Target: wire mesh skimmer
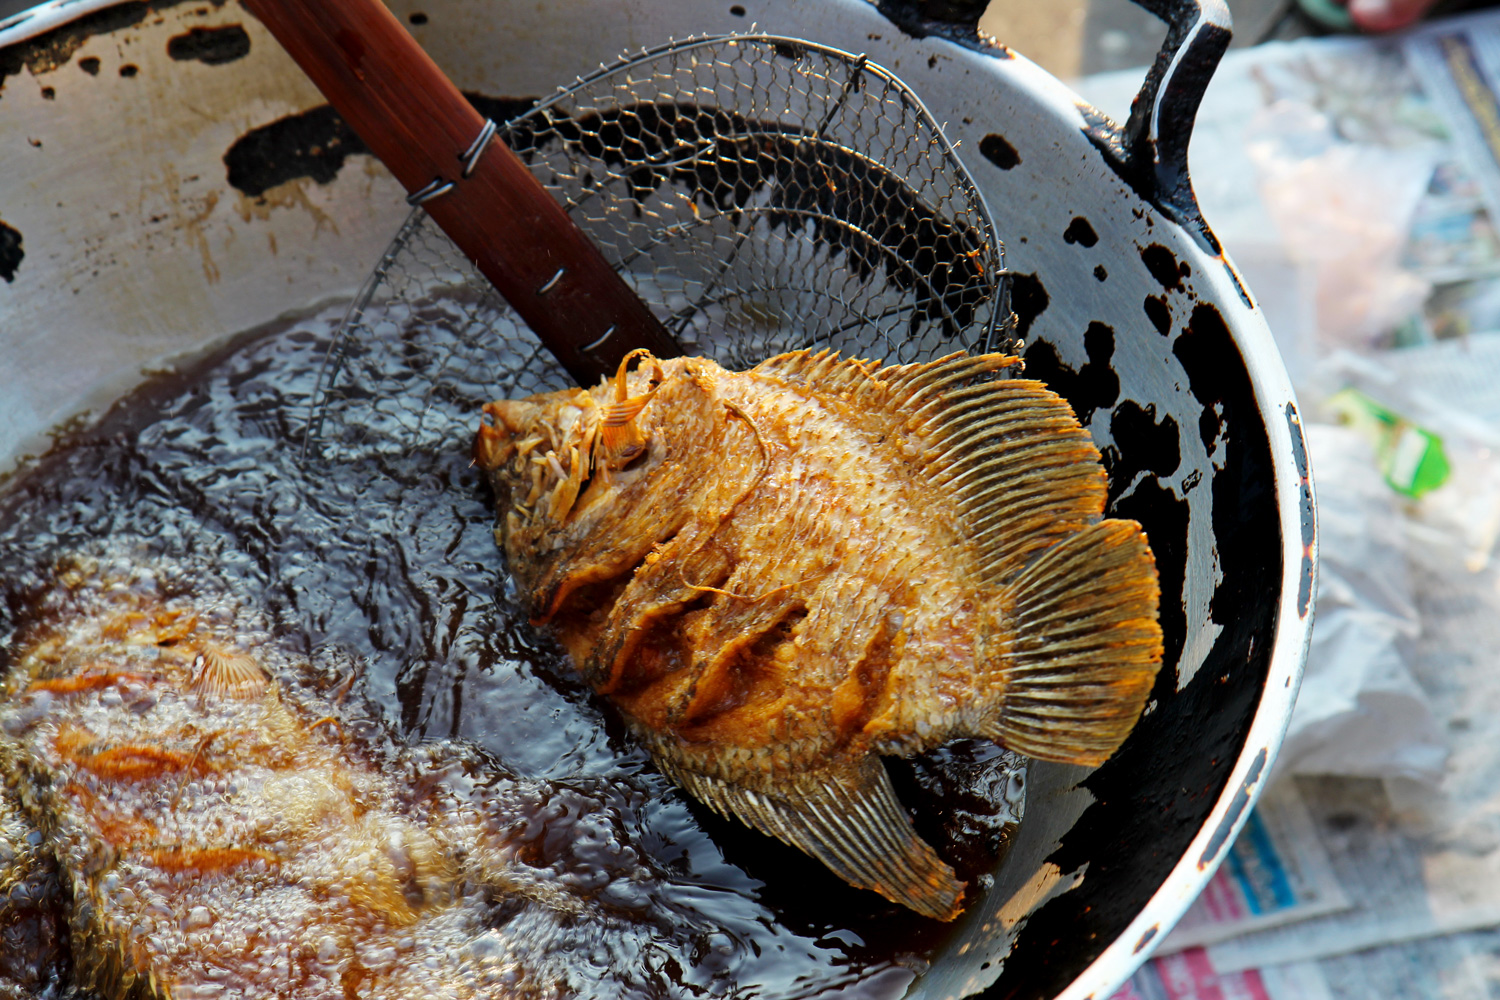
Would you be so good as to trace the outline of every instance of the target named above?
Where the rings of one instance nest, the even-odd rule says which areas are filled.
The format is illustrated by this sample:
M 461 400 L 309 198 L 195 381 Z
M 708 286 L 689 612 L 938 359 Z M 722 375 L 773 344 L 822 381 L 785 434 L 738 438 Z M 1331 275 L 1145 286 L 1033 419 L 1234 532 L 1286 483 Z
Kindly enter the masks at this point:
M 734 371 L 784 351 L 811 346 L 894 363 L 999 347 L 1013 330 L 1002 247 L 980 192 L 936 121 L 904 82 L 862 56 L 793 38 L 752 34 L 675 41 L 586 76 L 500 128 L 500 133 L 655 313 L 687 354 L 706 355 Z M 503 301 L 420 209 L 408 219 L 357 297 L 333 343 L 319 379 L 308 430 L 308 452 L 323 457 L 451 446 L 473 432 L 482 402 L 565 387 L 569 377 Z

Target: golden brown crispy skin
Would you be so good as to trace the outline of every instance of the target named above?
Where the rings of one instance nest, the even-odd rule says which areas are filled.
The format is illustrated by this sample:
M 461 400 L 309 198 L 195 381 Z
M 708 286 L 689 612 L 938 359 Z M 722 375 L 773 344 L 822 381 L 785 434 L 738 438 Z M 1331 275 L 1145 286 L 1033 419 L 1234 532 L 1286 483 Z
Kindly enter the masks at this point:
M 700 799 L 818 857 L 844 878 L 936 918 L 958 914 L 963 885 L 911 828 L 877 757 L 921 752 L 958 737 L 985 736 L 1035 757 L 1096 765 L 1118 748 L 1139 715 L 1162 658 L 1154 563 L 1138 523 L 1102 519 L 1106 482 L 1097 452 L 1065 402 L 1034 381 L 986 378 L 1016 362 L 1006 355 L 954 356 L 930 364 L 892 367 L 798 351 L 733 374 L 704 359 L 652 360 L 597 387 L 490 404 L 474 449 L 496 492 L 500 541 L 536 622 L 552 625 L 591 685 L 618 705 L 664 771 Z
M 358 995 L 388 998 L 458 998 L 549 994 L 522 986 L 511 950 L 487 925 L 495 897 L 524 881 L 508 869 L 511 848 L 475 815 L 417 809 L 415 795 L 344 734 L 341 722 L 290 699 L 250 651 L 236 646 L 233 629 L 205 624 L 189 601 L 162 598 L 140 581 L 95 579 L 74 572 L 68 615 L 13 644 L 15 666 L 0 684 L 0 751 L 12 780 L 9 799 L 70 886 L 73 971 L 78 985 L 112 998 L 279 997 L 300 1000 Z M 17 870 L 0 863 L 0 893 Z M 520 894 L 546 896 L 545 885 Z

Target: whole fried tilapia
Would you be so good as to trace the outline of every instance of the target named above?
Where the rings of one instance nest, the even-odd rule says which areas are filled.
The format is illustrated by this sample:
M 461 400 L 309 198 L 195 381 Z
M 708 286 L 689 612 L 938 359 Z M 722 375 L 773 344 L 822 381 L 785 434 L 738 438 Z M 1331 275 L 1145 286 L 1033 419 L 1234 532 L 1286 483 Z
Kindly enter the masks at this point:
M 1066 403 L 1036 381 L 983 378 L 1017 363 L 1013 357 L 955 355 L 930 363 L 889 367 L 803 351 L 775 357 L 744 373 L 731 373 L 704 358 L 645 363 L 595 387 L 489 404 L 474 450 L 495 491 L 500 541 L 535 622 L 552 625 L 588 682 L 618 705 L 664 772 L 705 803 L 815 856 L 843 878 L 934 918 L 954 918 L 965 886 L 914 831 L 878 756 L 915 754 L 959 737 L 985 737 L 1039 759 L 1097 765 L 1132 731 L 1163 656 L 1154 560 L 1138 522 L 1102 518 L 1107 486 L 1098 453 Z
M 381 765 L 372 750 L 347 737 L 338 719 L 285 694 L 257 657 L 234 643 L 235 630 L 190 599 L 161 597 L 146 578 L 108 580 L 69 570 L 60 586 L 67 594 L 56 624 L 34 630 L 12 645 L 13 668 L 0 682 L 0 753 L 9 787 L 0 802 L 15 807 L 0 832 L 0 893 L 29 872 L 54 865 L 69 885 L 73 978 L 109 998 L 281 997 L 290 1000 L 376 996 L 392 1000 L 555 995 L 518 965 L 515 942 L 494 928 L 496 907 L 505 903 L 514 929 L 516 909 L 534 904 L 571 921 L 579 903 L 515 860 L 506 829 L 525 816 L 502 816 L 499 824 L 470 807 L 439 801 L 440 776 L 428 770 L 419 782 Z

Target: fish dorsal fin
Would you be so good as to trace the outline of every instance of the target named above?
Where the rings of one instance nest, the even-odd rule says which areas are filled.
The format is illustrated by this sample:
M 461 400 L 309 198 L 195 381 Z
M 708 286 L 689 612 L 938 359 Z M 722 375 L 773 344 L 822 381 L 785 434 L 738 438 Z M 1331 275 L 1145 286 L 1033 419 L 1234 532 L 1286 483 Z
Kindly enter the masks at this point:
M 841 358 L 837 352 L 827 349 L 816 352 L 804 349 L 775 356 L 766 360 L 751 370 L 752 374 L 774 377 L 790 383 L 808 386 L 824 393 L 838 393 L 851 390 L 859 391 L 871 385 L 878 363 L 852 358 Z
M 806 775 L 778 786 L 774 794 L 750 789 L 675 765 L 657 754 L 658 765 L 685 790 L 723 815 L 733 817 L 818 859 L 851 885 L 872 890 L 923 915 L 949 921 L 958 915 L 965 885 L 914 830 L 878 757 L 868 756 L 849 768 L 848 774 Z
M 976 377 L 1008 368 L 1018 359 L 997 354 L 973 356 L 957 354 L 930 363 L 887 367 L 871 376 L 892 412 L 906 417 L 902 429 L 925 440 L 923 461 L 934 484 L 952 496 L 960 514 L 959 525 L 978 550 L 983 583 L 999 584 L 1018 574 L 1039 552 L 1095 522 L 1103 513 L 1108 486 L 1098 451 L 1066 401 L 1036 380 L 1012 379 L 976 381 Z
M 951 496 L 961 515 L 959 526 L 979 552 L 982 583 L 1000 584 L 1018 574 L 1037 554 L 1101 518 L 1108 487 L 1098 451 L 1066 401 L 1034 379 L 977 380 L 1015 365 L 1019 359 L 1009 355 L 956 353 L 930 362 L 877 368 L 875 363 L 839 358 L 835 352 L 802 350 L 767 359 L 753 371 L 826 392 L 845 395 L 858 406 L 891 414 L 904 433 L 924 439 L 923 464 L 931 481 Z

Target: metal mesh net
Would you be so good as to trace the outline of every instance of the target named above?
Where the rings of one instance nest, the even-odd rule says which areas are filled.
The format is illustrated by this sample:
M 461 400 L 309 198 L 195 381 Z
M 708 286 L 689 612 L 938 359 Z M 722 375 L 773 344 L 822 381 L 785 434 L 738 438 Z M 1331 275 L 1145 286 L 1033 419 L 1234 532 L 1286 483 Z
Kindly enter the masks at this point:
M 738 371 L 782 351 L 812 346 L 894 363 L 999 346 L 1011 323 L 1002 251 L 982 198 L 936 122 L 909 89 L 885 69 L 847 52 L 777 36 L 745 35 L 673 43 L 592 74 L 502 127 L 500 132 L 686 350 Z M 485 401 L 565 387 L 568 377 L 526 327 L 420 209 L 407 222 L 361 292 L 327 356 L 309 426 L 309 445 L 321 455 L 439 446 L 473 432 L 475 409 Z

